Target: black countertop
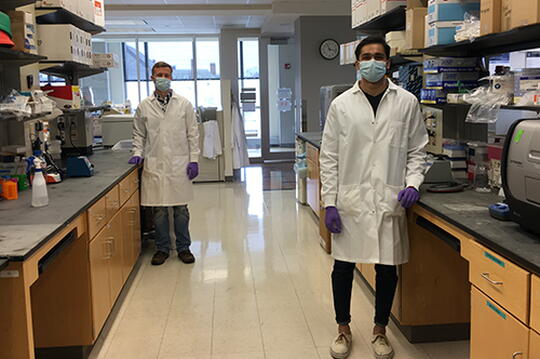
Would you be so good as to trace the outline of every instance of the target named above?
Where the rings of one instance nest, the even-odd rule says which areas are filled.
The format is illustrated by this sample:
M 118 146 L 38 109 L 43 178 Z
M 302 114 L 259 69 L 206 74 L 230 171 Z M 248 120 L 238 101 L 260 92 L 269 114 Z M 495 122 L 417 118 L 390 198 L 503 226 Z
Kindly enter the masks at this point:
M 31 190 L 20 192 L 18 201 L 0 201 L 0 257 L 12 261 L 23 261 L 42 246 L 56 234 L 87 209 L 132 171 L 134 166 L 127 163 L 130 157 L 131 152 L 117 152 L 101 150 L 88 158 L 95 166 L 95 172 L 92 177 L 80 178 L 70 178 L 58 184 L 47 186 L 49 198 L 49 206 L 38 208 L 31 207 Z
M 299 138 L 311 144 L 317 148 L 320 149 L 320 147 L 322 139 L 322 131 L 318 131 L 320 132 L 300 132 L 296 134 Z
M 501 201 L 501 198 L 494 194 L 479 193 L 469 189 L 459 193 L 447 194 L 438 194 L 430 193 L 422 189 L 422 196 L 419 205 L 473 236 L 479 243 L 505 257 L 525 269 L 540 276 L 540 237 L 525 231 L 516 223 L 496 220 L 489 215 L 488 206 Z

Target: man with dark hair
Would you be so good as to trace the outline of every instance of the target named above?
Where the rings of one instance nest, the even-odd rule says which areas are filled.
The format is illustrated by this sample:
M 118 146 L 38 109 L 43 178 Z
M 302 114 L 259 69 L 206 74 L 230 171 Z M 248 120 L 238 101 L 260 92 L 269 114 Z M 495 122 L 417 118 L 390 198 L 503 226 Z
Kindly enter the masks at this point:
M 396 266 L 407 262 L 409 255 L 405 209 L 411 207 L 420 197 L 418 190 L 424 178 L 425 162 L 425 150 L 428 140 L 418 101 L 414 96 L 391 82 L 385 76 L 390 67 L 389 58 L 390 49 L 383 38 L 367 37 L 356 48 L 356 68 L 360 71 L 361 79 L 355 86 L 334 100 L 330 107 L 324 130 L 320 159 L 322 190 L 322 199 L 326 207 L 325 225 L 333 233 L 332 246 L 332 255 L 335 259 L 332 277 L 334 304 L 338 326 L 338 335 L 331 345 L 331 355 L 335 358 L 345 358 L 350 354 L 352 343 L 350 305 L 355 263 L 375 263 L 376 275 L 376 298 L 372 348 L 377 359 L 389 359 L 393 357 L 393 349 L 386 336 L 386 331 L 398 279 Z
M 193 199 L 192 180 L 198 175 L 199 145 L 198 125 L 192 104 L 185 98 L 177 94 L 171 89 L 172 67 L 164 62 L 157 62 L 152 69 L 152 77 L 156 90 L 153 94 L 141 102 L 136 112 L 133 131 L 133 156 L 128 162 L 132 164 L 144 165 L 141 190 L 141 205 L 152 207 L 156 232 L 156 251 L 152 259 L 152 265 L 162 265 L 169 256 L 170 250 L 169 219 L 169 210 L 171 207 L 174 214 L 174 227 L 176 238 L 176 249 L 180 260 L 185 263 L 193 263 L 195 259 L 189 248 L 191 244 L 189 229 L 189 212 L 186 204 Z

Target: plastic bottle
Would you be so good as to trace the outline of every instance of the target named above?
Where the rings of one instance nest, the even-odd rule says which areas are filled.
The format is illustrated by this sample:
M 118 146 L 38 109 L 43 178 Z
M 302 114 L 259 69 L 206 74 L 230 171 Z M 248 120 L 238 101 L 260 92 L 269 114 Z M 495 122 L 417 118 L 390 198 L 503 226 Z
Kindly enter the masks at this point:
M 32 207 L 42 207 L 48 205 L 49 202 L 45 179 L 43 173 L 43 167 L 42 169 L 43 162 L 38 158 L 34 159 L 35 170 L 34 177 L 32 183 Z

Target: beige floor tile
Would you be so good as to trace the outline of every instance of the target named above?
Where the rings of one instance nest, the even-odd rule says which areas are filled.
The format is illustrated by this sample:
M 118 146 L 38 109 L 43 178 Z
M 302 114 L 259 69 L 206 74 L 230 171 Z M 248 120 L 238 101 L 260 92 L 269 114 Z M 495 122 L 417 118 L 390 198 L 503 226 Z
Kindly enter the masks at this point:
M 119 336 L 137 338 L 143 338 L 163 335 L 168 316 L 160 316 L 142 317 L 138 316 L 132 317 L 128 315 L 123 317 L 116 330 L 116 335 Z
M 230 353 L 214 354 L 212 355 L 212 359 L 264 359 L 265 357 L 264 353 L 262 352 L 251 352 L 249 353 Z
M 159 353 L 159 358 L 172 358 L 175 354 L 177 358 L 182 358 L 186 355 L 211 355 L 212 339 L 212 331 L 205 329 L 195 329 L 187 327 L 178 330 L 178 326 L 172 326 L 167 328 L 162 341 Z
M 107 354 L 106 359 L 157 359 L 162 337 L 160 336 L 148 337 L 143 340 L 136 338 L 115 336 Z
M 319 357 L 317 348 L 313 347 L 299 347 L 294 344 L 290 346 L 289 345 L 289 349 L 285 349 L 267 350 L 266 353 L 266 359 L 316 359 Z
M 432 359 L 469 359 L 470 353 L 469 349 L 470 341 L 459 341 L 455 342 L 430 343 L 420 344 L 420 346 L 428 355 Z
M 245 329 L 239 330 L 215 331 L 213 337 L 213 347 L 212 354 L 215 355 L 258 352 L 263 352 L 263 347 L 261 335 L 259 330 Z
M 262 324 L 261 328 L 264 342 L 264 347 L 266 351 L 276 350 L 280 350 L 284 348 L 288 348 L 292 345 L 296 347 L 314 347 L 314 344 L 312 336 L 306 324 L 286 325 L 275 325 L 271 326 Z

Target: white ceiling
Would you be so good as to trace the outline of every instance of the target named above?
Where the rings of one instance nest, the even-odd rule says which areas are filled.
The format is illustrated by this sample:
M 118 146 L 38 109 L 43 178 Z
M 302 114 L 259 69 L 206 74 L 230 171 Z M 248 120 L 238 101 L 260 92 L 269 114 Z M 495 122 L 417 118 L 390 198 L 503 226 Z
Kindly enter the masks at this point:
M 301 15 L 345 15 L 350 14 L 350 0 L 199 0 L 106 0 L 106 24 L 107 32 L 103 36 L 119 34 L 147 33 L 172 34 L 217 34 L 224 28 L 261 29 L 263 34 L 272 35 L 288 35 L 294 33 L 294 21 Z

